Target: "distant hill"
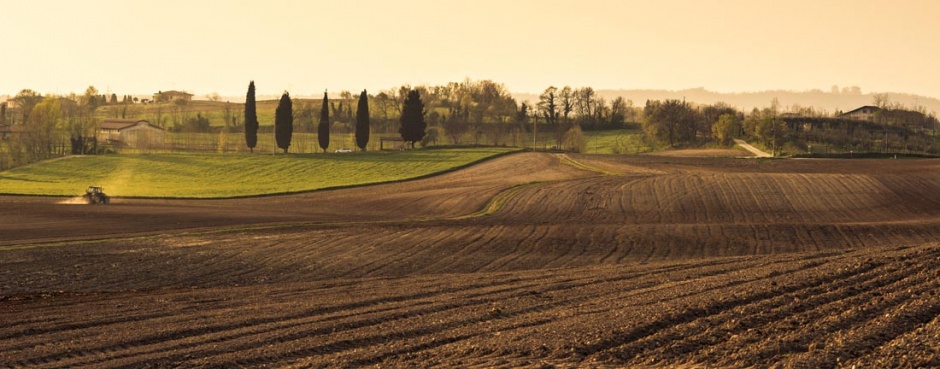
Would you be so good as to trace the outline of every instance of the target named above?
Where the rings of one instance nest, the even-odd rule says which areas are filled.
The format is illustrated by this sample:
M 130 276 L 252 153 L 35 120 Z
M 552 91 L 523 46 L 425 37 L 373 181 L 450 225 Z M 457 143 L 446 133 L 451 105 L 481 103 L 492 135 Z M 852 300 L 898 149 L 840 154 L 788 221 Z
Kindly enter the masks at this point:
M 595 92 L 609 101 L 619 96 L 633 101 L 634 106 L 642 107 L 646 100 L 684 99 L 690 102 L 698 104 L 713 104 L 719 102 L 724 102 L 746 112 L 756 107 L 760 108 L 770 106 L 771 100 L 776 97 L 780 103 L 780 107 L 784 112 L 796 106 L 813 108 L 831 114 L 836 111 L 849 111 L 858 107 L 873 104 L 875 93 L 835 93 L 813 90 L 800 92 L 779 90 L 770 91 L 735 93 L 724 93 L 709 91 L 703 88 L 696 88 L 675 91 L 665 90 L 599 90 Z M 940 113 L 940 102 L 937 98 L 901 93 L 888 93 L 889 99 L 892 103 L 900 103 L 909 108 L 916 106 L 923 106 L 927 112 Z M 512 94 L 519 101 L 528 101 L 533 104 L 538 102 L 538 94 Z

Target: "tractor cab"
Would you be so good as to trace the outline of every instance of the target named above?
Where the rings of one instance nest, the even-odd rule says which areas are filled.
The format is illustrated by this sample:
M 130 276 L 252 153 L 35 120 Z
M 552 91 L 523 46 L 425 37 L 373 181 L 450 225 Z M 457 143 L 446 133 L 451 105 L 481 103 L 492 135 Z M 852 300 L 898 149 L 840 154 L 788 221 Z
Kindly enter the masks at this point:
M 86 192 L 83 197 L 88 204 L 107 204 L 109 201 L 109 197 L 104 193 L 102 188 L 98 186 L 89 186 L 86 190 Z

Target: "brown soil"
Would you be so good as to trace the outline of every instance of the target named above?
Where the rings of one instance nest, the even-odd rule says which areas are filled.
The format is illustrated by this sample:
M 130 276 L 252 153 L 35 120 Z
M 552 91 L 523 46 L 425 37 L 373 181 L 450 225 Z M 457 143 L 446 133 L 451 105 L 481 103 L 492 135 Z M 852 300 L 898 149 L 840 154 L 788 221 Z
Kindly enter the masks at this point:
M 648 154 L 648 155 L 668 157 L 749 157 L 754 155 L 746 151 L 731 149 L 681 149 L 679 150 L 673 150 L 659 151 Z
M 0 367 L 264 367 L 625 367 L 648 366 L 803 367 L 940 367 L 940 358 L 940 170 L 939 160 L 765 160 L 689 157 L 567 156 L 529 153 L 509 156 L 447 175 L 410 182 L 288 196 L 230 200 L 159 200 L 117 199 L 109 206 L 60 205 L 61 198 L 0 197 Z

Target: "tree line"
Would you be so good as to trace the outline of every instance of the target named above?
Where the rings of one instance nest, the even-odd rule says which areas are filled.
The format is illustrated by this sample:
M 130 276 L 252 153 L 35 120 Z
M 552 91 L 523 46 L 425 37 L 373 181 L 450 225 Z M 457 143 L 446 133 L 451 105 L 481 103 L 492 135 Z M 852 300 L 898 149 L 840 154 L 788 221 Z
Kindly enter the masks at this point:
M 219 132 L 221 148 L 226 133 L 244 132 L 246 147 L 253 152 L 259 131 L 274 133 L 278 149 L 285 152 L 290 148 L 295 123 L 300 124 L 300 132 L 316 132 L 318 147 L 325 152 L 329 147 L 331 133 L 352 133 L 360 150 L 365 150 L 373 134 L 397 133 L 410 146 L 439 144 L 464 145 L 529 146 L 525 137 L 550 136 L 556 148 L 578 152 L 583 146 L 582 130 L 637 128 L 656 146 L 672 148 L 731 144 L 733 138 L 744 138 L 771 151 L 914 151 L 933 153 L 939 150 L 936 131 L 940 126 L 935 115 L 922 107 L 909 108 L 890 101 L 887 94 L 875 94 L 873 104 L 880 109 L 870 121 L 858 121 L 794 105 L 783 109 L 775 99 L 766 107 L 745 112 L 722 102 L 703 105 L 675 99 L 649 100 L 640 108 L 624 98 L 603 99 L 590 87 L 550 86 L 540 93 L 536 102 L 517 101 L 504 85 L 490 80 L 465 80 L 461 82 L 420 86 L 401 85 L 370 95 L 364 90 L 357 96 L 347 91 L 340 92 L 339 99 L 331 99 L 325 91 L 318 107 L 309 101 L 296 105 L 286 91 L 277 102 L 273 126 L 260 127 L 256 105 L 254 81 L 249 83 L 243 115 L 237 112 L 238 104 L 225 103 L 215 114 L 194 113 L 186 101 L 135 106 L 139 101 L 131 96 L 103 95 L 91 85 L 83 94 L 45 96 L 25 88 L 6 104 L 0 104 L 0 130 L 3 134 L 0 156 L 4 168 L 64 154 L 84 154 L 100 152 L 104 149 L 95 137 L 101 118 L 138 118 L 143 113 L 152 124 L 175 132 Z
M 475 81 L 468 80 L 435 86 L 416 86 L 404 85 L 369 95 L 364 91 L 359 96 L 356 114 L 352 114 L 350 93 L 344 91 L 340 94 L 343 98 L 338 105 L 330 101 L 326 92 L 321 102 L 320 117 L 316 130 L 321 149 L 326 150 L 332 125 L 335 121 L 355 121 L 354 131 L 358 148 L 364 150 L 368 141 L 369 126 L 373 121 L 377 132 L 397 131 L 402 139 L 413 147 L 418 144 L 426 145 L 442 141 L 455 145 L 482 144 L 498 146 L 522 142 L 521 137 L 537 131 L 539 125 L 544 125 L 543 132 L 554 132 L 556 146 L 565 146 L 577 150 L 576 144 L 566 144 L 578 140 L 581 130 L 614 129 L 625 127 L 628 120 L 635 120 L 638 114 L 630 101 L 619 98 L 609 103 L 596 95 L 591 87 L 573 88 L 566 86 L 561 89 L 550 87 L 542 95 L 539 102 L 532 106 L 527 102 L 518 103 L 504 85 L 488 80 Z M 295 119 L 288 119 L 288 110 L 293 118 L 293 101 L 285 91 L 279 100 L 274 127 L 279 149 L 286 152 L 293 130 Z M 251 81 L 246 99 L 245 114 L 246 146 L 252 151 L 257 142 L 258 123 L 254 85 Z M 300 112 L 302 122 L 311 122 L 312 110 L 304 106 Z
M 0 167 L 8 168 L 67 154 L 86 154 L 98 152 L 99 148 L 95 135 L 98 123 L 95 114 L 96 109 L 106 103 L 106 97 L 90 86 L 83 95 L 72 94 L 67 96 L 44 96 L 30 89 L 21 90 L 13 99 L 14 107 L 9 109 L 6 103 L 0 105 L 0 127 L 3 144 L 0 148 Z M 111 100 L 116 102 L 116 95 Z
M 400 119 L 401 126 L 400 133 L 404 141 L 411 142 L 412 146 L 423 138 L 425 126 L 424 119 L 425 110 L 418 91 L 413 90 L 408 93 L 408 98 L 403 102 L 402 113 Z M 274 137 L 278 148 L 287 153 L 290 147 L 294 129 L 294 116 L 293 101 L 286 90 L 281 96 L 274 114 Z M 245 144 L 252 153 L 258 142 L 258 125 L 257 104 L 255 97 L 255 82 L 251 81 L 248 85 L 248 92 L 245 98 Z M 365 151 L 370 139 L 369 96 L 365 89 L 361 92 L 356 110 L 355 137 L 356 146 L 361 150 Z M 320 121 L 317 127 L 317 140 L 321 150 L 326 152 L 330 144 L 330 110 L 334 114 L 343 111 L 330 104 L 329 95 L 324 90 L 322 104 L 320 110 Z
M 773 99 L 769 106 L 761 109 L 755 108 L 746 113 L 726 104 L 695 105 L 685 101 L 672 99 L 647 101 L 642 112 L 642 128 L 648 137 L 661 145 L 669 148 L 702 146 L 711 144 L 730 146 L 734 138 L 746 139 L 765 147 L 775 155 L 784 151 L 791 154 L 800 152 L 817 153 L 876 152 L 886 153 L 895 152 L 940 155 L 940 138 L 937 134 L 940 124 L 933 113 L 928 113 L 921 107 L 908 108 L 896 103 L 890 103 L 885 95 L 876 95 L 874 103 L 877 110 L 869 120 L 843 116 L 840 111 L 832 115 L 817 112 L 813 109 L 792 106 L 785 110 L 781 108 L 777 99 Z

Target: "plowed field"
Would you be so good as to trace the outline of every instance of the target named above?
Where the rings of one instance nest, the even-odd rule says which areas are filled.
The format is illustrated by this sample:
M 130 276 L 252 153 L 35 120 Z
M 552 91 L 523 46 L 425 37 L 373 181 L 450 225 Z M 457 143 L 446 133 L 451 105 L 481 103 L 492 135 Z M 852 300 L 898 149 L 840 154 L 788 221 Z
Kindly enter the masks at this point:
M 115 200 L 111 206 L 64 205 L 59 198 L 0 197 L 0 367 L 436 367 L 634 367 L 638 366 L 809 367 L 940 367 L 940 160 L 772 160 L 647 156 L 632 157 L 525 154 L 505 156 L 461 171 L 415 181 L 297 195 L 233 200 Z

